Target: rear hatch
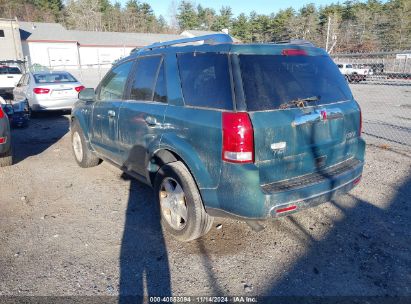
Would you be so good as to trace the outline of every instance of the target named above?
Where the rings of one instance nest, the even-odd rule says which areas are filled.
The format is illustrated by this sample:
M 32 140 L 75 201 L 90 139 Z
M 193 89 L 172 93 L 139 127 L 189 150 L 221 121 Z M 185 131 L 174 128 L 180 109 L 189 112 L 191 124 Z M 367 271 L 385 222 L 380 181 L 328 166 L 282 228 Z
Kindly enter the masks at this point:
M 241 73 L 246 104 L 254 130 L 255 162 L 259 169 L 260 175 L 260 181 L 262 185 L 294 178 L 322 170 L 351 158 L 355 155 L 360 125 L 360 110 L 352 95 L 344 78 L 328 55 L 320 55 L 310 56 L 302 49 L 276 55 L 258 55 L 244 54 L 238 56 Z

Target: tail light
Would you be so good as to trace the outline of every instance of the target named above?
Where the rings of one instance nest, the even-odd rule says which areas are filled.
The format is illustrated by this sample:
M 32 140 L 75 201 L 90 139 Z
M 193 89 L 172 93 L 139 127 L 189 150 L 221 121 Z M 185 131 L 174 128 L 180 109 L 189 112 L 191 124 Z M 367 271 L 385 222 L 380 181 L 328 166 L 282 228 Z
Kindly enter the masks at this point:
M 33 91 L 35 94 L 48 94 L 50 91 L 50 89 L 46 88 L 34 88 Z
M 283 49 L 282 51 L 282 55 L 289 56 L 306 56 L 307 54 L 308 53 L 304 50 L 300 49 Z
M 1 105 L 0 106 L 0 119 L 3 119 L 5 117 L 5 113 Z
M 78 86 L 74 88 L 76 89 L 75 90 L 78 92 L 82 91 L 82 90 L 86 88 L 83 86 Z
M 6 143 L 7 139 L 6 137 L 0 137 L 0 144 L 2 144 Z
M 254 162 L 254 138 L 253 129 L 249 115 L 243 112 L 239 112 L 235 113 L 231 112 L 223 112 L 222 117 L 223 138 L 222 151 L 222 158 L 224 161 L 236 163 L 250 163 Z

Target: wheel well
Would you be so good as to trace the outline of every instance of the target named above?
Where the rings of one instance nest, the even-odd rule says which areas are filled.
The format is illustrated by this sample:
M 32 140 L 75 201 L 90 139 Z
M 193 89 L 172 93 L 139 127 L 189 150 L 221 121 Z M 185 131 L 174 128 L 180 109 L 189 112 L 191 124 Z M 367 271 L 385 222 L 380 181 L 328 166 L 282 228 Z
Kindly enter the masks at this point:
M 189 171 L 192 176 L 193 176 L 194 180 L 196 180 L 188 165 L 186 163 L 178 154 L 170 150 L 164 149 L 157 151 L 152 157 L 149 162 L 155 165 L 159 168 L 158 169 L 165 165 L 169 163 L 180 161 L 184 164 Z M 150 182 L 152 186 L 154 183 L 155 176 L 157 172 L 158 171 L 154 172 L 149 172 Z

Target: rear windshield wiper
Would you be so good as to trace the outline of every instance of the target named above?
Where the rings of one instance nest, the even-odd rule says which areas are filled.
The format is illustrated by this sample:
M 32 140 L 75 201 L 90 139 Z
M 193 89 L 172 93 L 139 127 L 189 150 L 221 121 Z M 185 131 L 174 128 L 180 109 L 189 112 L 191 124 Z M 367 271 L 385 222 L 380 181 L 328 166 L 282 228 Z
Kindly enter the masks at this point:
M 281 104 L 279 108 L 281 109 L 285 109 L 293 106 L 298 107 L 306 107 L 308 103 L 315 101 L 319 101 L 321 97 L 319 96 L 310 96 L 312 97 L 303 98 L 299 98 L 285 103 Z

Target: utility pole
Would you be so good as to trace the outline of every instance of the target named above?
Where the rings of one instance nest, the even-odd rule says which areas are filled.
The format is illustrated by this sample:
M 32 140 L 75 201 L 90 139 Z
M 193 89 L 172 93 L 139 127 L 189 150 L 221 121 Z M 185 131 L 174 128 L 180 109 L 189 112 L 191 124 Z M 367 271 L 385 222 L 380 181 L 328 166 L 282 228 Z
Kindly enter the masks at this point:
M 331 18 L 332 17 L 328 16 L 328 22 L 327 33 L 326 40 L 326 44 L 325 48 L 328 53 L 328 51 L 329 38 L 330 32 Z

